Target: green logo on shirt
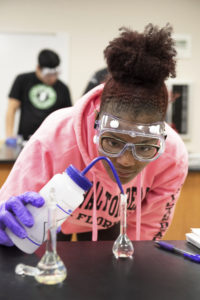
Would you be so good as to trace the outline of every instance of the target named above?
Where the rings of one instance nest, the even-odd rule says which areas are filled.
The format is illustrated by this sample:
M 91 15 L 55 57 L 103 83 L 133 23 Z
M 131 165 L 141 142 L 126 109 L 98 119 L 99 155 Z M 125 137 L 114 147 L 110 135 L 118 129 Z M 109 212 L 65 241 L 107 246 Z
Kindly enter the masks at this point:
M 56 101 L 57 97 L 56 91 L 50 86 L 48 86 L 41 84 L 37 84 L 30 89 L 29 96 L 31 103 L 37 108 L 43 110 L 48 109 L 54 105 Z

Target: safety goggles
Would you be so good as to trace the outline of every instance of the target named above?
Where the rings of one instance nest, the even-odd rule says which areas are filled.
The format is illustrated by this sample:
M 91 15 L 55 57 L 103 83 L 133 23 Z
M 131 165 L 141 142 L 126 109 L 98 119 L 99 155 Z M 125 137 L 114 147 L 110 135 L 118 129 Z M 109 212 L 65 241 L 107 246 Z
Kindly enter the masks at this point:
M 47 76 L 56 75 L 56 77 L 59 73 L 60 75 L 60 70 L 57 66 L 57 68 L 42 68 L 41 72 L 44 77 Z
M 118 157 L 122 155 L 125 151 L 132 151 L 133 156 L 139 161 L 148 162 L 152 161 L 156 159 L 163 153 L 165 146 L 165 140 L 166 136 L 165 131 L 165 122 L 158 122 L 150 124 L 146 124 L 132 123 L 118 118 L 114 116 L 108 114 L 104 114 L 101 119 L 95 122 L 95 127 L 97 131 L 96 142 L 98 145 L 100 152 L 107 156 L 114 157 Z M 135 139 L 135 143 L 128 143 L 119 137 L 114 136 L 116 133 L 129 135 Z

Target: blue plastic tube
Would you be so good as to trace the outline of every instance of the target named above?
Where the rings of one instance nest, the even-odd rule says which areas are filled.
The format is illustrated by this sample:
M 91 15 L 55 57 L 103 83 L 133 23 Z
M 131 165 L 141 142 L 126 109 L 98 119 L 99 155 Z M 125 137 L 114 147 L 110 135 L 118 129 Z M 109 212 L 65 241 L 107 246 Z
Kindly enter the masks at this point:
M 110 159 L 107 159 L 109 158 L 102 156 L 100 156 L 96 158 L 80 173 L 83 175 L 85 175 L 93 166 L 95 164 L 100 160 L 106 160 L 106 161 L 109 165 L 112 171 L 117 183 L 122 194 L 124 194 L 124 191 L 122 186 L 118 175 L 113 164 Z

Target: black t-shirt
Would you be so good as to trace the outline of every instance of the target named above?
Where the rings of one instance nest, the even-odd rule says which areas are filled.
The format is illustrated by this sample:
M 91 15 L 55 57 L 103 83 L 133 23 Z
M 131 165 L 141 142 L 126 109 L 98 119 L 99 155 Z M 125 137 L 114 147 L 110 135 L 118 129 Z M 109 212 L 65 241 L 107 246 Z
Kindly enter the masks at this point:
M 17 76 L 10 91 L 9 96 L 11 98 L 15 98 L 21 102 L 21 113 L 18 131 L 18 134 L 22 135 L 26 141 L 37 129 L 48 115 L 54 111 L 61 108 L 67 107 L 72 105 L 69 90 L 67 86 L 59 80 L 52 86 L 45 85 L 42 81 L 39 80 L 34 72 L 23 74 Z

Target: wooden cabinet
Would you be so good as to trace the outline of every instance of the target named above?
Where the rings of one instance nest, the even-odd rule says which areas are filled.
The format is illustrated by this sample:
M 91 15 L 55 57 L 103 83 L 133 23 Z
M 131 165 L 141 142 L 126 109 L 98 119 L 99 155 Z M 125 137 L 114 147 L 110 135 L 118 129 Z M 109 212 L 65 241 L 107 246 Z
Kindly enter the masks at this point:
M 13 163 L 0 163 L 0 187 L 1 187 L 7 178 L 13 166 Z
M 180 197 L 177 204 L 175 208 L 174 217 L 170 226 L 168 230 L 163 239 L 172 240 L 185 240 L 185 233 L 189 233 L 191 228 L 200 227 L 200 171 L 189 172 L 185 182 L 182 189 Z
M 1 187 L 7 178 L 18 156 L 22 149 L 23 148 L 19 145 L 16 146 L 18 147 L 10 147 L 6 145 L 3 141 L 0 141 L 0 187 Z

